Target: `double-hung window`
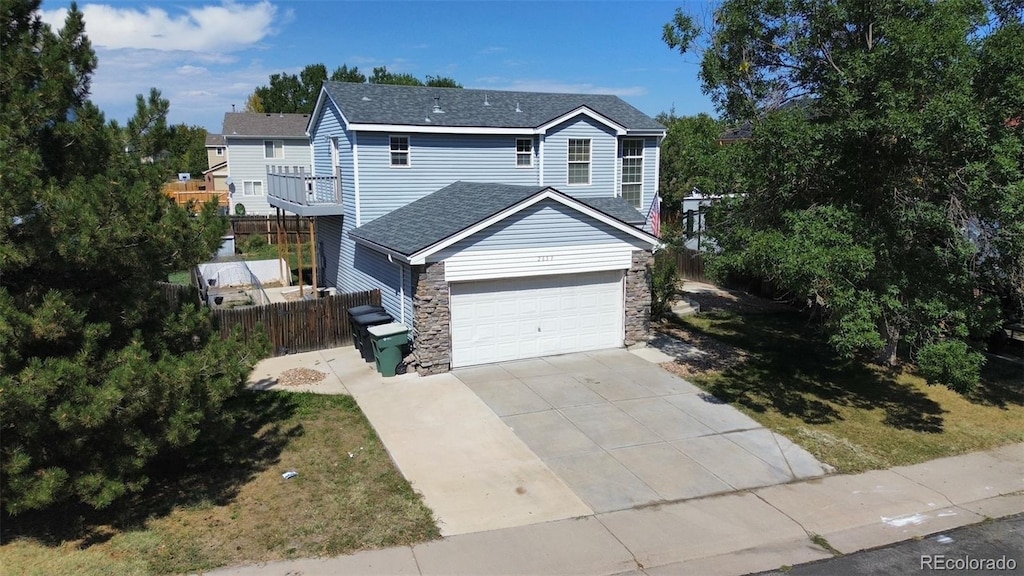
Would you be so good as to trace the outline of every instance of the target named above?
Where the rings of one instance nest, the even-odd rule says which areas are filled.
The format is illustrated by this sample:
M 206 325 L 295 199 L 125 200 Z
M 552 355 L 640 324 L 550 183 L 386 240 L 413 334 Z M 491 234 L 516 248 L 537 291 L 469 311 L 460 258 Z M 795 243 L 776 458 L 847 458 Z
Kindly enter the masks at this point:
M 516 166 L 521 168 L 526 167 L 532 167 L 533 163 L 533 140 L 530 138 L 516 138 Z
M 216 150 L 216 156 L 218 156 L 219 157 L 224 155 L 224 148 L 222 147 L 217 147 Z
M 284 158 L 283 141 L 281 140 L 264 140 L 264 151 L 266 159 L 280 159 Z
M 642 200 L 643 170 L 643 157 L 644 143 L 642 139 L 622 139 L 621 197 L 636 208 L 640 208 Z
M 568 173 L 567 184 L 572 185 L 586 185 L 590 184 L 591 160 L 591 139 L 568 139 Z
M 263 196 L 263 182 L 258 180 L 256 181 L 243 181 L 242 194 L 244 196 Z
M 410 167 L 410 149 L 408 136 L 390 136 L 390 167 Z

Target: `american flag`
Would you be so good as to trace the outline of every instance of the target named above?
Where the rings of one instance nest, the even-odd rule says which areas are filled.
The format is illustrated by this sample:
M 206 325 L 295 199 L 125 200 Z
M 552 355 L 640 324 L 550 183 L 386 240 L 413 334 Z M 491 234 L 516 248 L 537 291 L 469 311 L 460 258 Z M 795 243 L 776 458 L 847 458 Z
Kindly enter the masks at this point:
M 654 236 L 660 237 L 661 215 L 661 201 L 660 194 L 656 194 L 651 206 L 647 219 L 651 224 L 651 229 Z

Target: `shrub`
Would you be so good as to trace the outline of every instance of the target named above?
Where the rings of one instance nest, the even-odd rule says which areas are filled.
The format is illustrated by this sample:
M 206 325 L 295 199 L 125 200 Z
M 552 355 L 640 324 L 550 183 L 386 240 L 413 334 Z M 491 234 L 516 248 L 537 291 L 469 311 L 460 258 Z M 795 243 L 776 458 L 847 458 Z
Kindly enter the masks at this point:
M 241 249 L 243 253 L 251 253 L 258 252 L 266 248 L 268 245 L 266 238 L 261 234 L 254 234 L 246 237 L 241 243 Z
M 919 372 L 929 383 L 941 383 L 958 392 L 965 393 L 970 392 L 980 379 L 981 368 L 984 363 L 984 357 L 976 351 L 970 349 L 964 341 L 954 340 L 946 340 L 925 345 L 920 351 L 917 356 Z
M 655 254 L 654 263 L 652 271 L 651 296 L 651 310 L 652 318 L 657 319 L 666 313 L 676 292 L 677 270 L 675 254 L 674 250 L 666 249 Z

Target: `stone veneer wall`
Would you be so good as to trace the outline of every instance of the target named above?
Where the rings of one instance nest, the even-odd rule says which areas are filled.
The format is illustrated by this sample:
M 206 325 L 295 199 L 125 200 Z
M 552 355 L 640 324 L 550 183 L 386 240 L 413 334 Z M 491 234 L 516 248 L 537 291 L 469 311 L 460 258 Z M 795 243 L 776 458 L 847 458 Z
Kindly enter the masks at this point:
M 413 348 L 411 354 L 405 359 L 408 368 L 414 369 L 422 375 L 442 373 L 450 370 L 451 354 L 450 325 L 450 302 L 448 285 L 445 279 L 444 262 L 438 262 L 414 267 L 414 290 L 413 305 L 414 309 Z
M 625 345 L 629 346 L 646 341 L 650 338 L 651 296 L 651 269 L 653 265 L 653 253 L 648 250 L 637 250 L 632 252 L 632 260 L 630 269 L 626 272 L 625 283 Z

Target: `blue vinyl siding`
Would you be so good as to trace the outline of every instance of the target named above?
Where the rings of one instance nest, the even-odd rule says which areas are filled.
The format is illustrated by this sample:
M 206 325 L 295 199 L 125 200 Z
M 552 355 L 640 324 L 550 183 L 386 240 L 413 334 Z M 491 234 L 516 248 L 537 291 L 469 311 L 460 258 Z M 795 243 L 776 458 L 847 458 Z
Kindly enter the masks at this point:
M 615 179 L 618 148 L 616 135 L 611 129 L 586 116 L 580 115 L 549 130 L 544 141 L 544 167 L 543 184 L 563 191 L 573 196 L 584 197 L 613 197 L 617 189 Z M 589 185 L 568 185 L 568 139 L 591 139 L 591 180 Z
M 409 136 L 410 167 L 390 167 L 390 133 L 359 132 L 358 137 L 358 151 L 360 191 L 361 225 L 457 181 L 490 182 L 523 185 L 539 185 L 539 172 L 536 159 L 531 168 L 516 168 L 515 135 L 488 135 L 396 134 Z
M 411 304 L 409 268 L 397 262 L 389 262 L 387 256 L 362 245 L 356 244 L 346 236 L 349 228 L 346 224 L 344 238 L 341 245 L 341 260 L 343 268 L 346 263 L 350 263 L 350 267 L 345 270 L 341 283 L 343 292 L 352 292 L 376 289 L 380 289 L 382 305 L 397 323 L 402 320 L 402 306 L 404 297 L 406 326 L 411 327 L 413 317 Z
M 455 244 L 432 257 L 432 261 L 442 260 L 458 252 L 470 251 L 502 250 L 524 248 L 557 247 L 624 243 L 630 244 L 639 249 L 649 249 L 647 243 L 609 225 L 592 218 L 553 200 L 543 200 Z
M 265 159 L 264 138 L 243 139 L 226 136 L 228 151 L 228 176 L 232 179 L 231 210 L 233 214 L 236 203 L 241 203 L 246 207 L 246 214 L 274 214 L 274 209 L 267 203 L 266 196 L 268 192 L 267 171 L 268 166 L 301 167 L 308 172 L 311 162 L 309 141 L 305 139 L 290 139 L 276 138 L 283 141 L 284 158 Z M 243 181 L 261 181 L 263 188 L 263 196 L 243 196 Z
M 319 120 L 310 129 L 310 136 L 313 143 L 313 173 L 318 176 L 329 176 L 334 174 L 332 163 L 330 138 L 338 138 L 340 175 L 342 191 L 340 198 L 346 209 L 354 205 L 354 182 L 352 134 L 344 129 L 340 115 L 330 101 L 324 108 Z
M 340 276 L 341 248 L 340 244 L 343 216 L 323 216 L 316 218 L 317 226 L 317 249 L 323 264 L 322 281 L 326 286 L 337 288 L 341 291 Z

